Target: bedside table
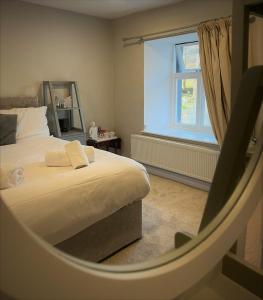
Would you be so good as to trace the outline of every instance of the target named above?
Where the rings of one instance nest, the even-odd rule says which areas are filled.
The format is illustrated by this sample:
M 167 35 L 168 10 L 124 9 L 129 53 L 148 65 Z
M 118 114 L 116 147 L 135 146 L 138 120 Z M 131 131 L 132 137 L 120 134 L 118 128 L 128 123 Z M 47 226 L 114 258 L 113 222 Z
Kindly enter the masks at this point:
M 86 142 L 86 143 L 88 146 L 92 146 L 96 148 L 108 151 L 110 151 L 110 147 L 111 148 L 113 149 L 115 154 L 116 154 L 120 153 L 121 149 L 121 138 L 117 137 L 114 137 L 110 138 L 104 138 L 92 139 L 88 138 Z

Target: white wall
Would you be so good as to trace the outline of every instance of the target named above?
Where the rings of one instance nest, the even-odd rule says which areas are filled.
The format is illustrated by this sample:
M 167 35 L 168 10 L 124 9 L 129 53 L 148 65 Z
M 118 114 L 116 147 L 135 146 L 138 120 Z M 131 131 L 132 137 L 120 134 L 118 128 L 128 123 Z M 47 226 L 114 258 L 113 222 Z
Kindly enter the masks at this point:
M 169 126 L 169 117 L 170 89 L 170 82 L 172 54 L 169 39 L 161 39 L 159 40 L 150 41 L 144 44 L 144 129 L 149 129 L 149 127 L 166 128 Z
M 122 137 L 124 154 L 130 156 L 130 134 L 137 133 L 143 130 L 144 124 L 144 50 L 143 44 L 126 47 L 123 47 L 122 38 L 137 35 L 154 32 L 187 25 L 191 25 L 209 19 L 231 15 L 232 7 L 232 0 L 187 0 L 177 4 L 132 15 L 118 19 L 113 22 L 114 36 L 114 51 L 115 73 L 115 97 L 116 129 Z
M 0 96 L 23 95 L 36 95 L 43 80 L 78 80 L 80 92 L 88 122 L 94 120 L 99 124 L 108 129 L 114 129 L 122 137 L 124 154 L 130 156 L 130 134 L 143 130 L 144 124 L 144 49 L 143 44 L 123 48 L 122 37 L 164 30 L 189 25 L 213 18 L 231 15 L 231 0 L 186 0 L 177 4 L 132 15 L 111 21 L 51 8 L 43 7 L 14 0 L 1 0 L 1 10 Z
M 76 80 L 79 84 L 80 94 L 83 104 L 87 121 L 95 120 L 98 124 L 109 129 L 114 129 L 113 73 L 112 30 L 110 21 L 88 16 L 13 0 L 1 0 L 1 13 L 0 18 L 1 22 L 0 91 L 0 96 L 11 96 L 34 95 L 38 94 L 42 80 Z

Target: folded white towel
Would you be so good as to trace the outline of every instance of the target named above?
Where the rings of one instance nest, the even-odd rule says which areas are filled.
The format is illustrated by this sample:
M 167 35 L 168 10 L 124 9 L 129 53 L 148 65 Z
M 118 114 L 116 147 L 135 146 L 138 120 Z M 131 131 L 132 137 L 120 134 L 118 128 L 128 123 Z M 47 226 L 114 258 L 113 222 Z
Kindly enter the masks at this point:
M 65 151 L 50 151 L 46 153 L 45 158 L 45 162 L 47 166 L 52 167 L 62 167 L 71 166 L 71 162 L 68 156 Z M 95 161 L 95 154 L 94 147 L 90 146 L 84 146 L 84 151 L 88 159 L 89 163 L 91 163 Z
M 14 166 L 10 165 L 2 165 L 0 168 L 0 189 L 5 189 L 9 188 L 14 187 L 20 184 L 24 181 L 24 169 L 21 167 Z
M 95 161 L 95 151 L 93 146 L 84 146 L 84 150 L 87 156 L 90 163 Z
M 89 163 L 89 161 L 84 150 L 82 146 L 78 140 L 75 140 L 65 145 L 65 150 L 68 157 L 70 161 L 73 168 L 76 169 L 84 167 L 88 165 Z
M 50 151 L 46 153 L 45 158 L 46 165 L 50 167 L 62 167 L 71 166 L 71 163 L 68 156 L 67 156 L 66 152 L 62 150 L 63 151 Z

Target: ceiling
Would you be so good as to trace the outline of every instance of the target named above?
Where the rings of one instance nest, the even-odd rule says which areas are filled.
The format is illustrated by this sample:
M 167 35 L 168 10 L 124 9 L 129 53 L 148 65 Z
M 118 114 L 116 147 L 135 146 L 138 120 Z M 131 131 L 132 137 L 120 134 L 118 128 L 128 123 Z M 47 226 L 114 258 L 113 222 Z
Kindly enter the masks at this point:
M 104 18 L 109 19 L 113 19 L 125 16 L 130 14 L 147 10 L 176 3 L 183 1 L 184 0 L 23 0 L 24 2 L 28 2 L 44 6 L 52 7 L 70 11 Z

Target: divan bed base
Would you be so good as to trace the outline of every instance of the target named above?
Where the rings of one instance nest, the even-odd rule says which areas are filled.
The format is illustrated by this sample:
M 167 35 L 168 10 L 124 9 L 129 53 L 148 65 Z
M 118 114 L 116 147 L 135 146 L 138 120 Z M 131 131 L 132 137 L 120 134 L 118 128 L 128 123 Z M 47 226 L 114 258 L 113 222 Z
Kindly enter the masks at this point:
M 68 239 L 54 246 L 65 252 L 78 258 L 94 262 L 99 262 L 126 246 L 142 237 L 142 200 L 138 200 L 120 209 L 108 217 L 99 221 Z

